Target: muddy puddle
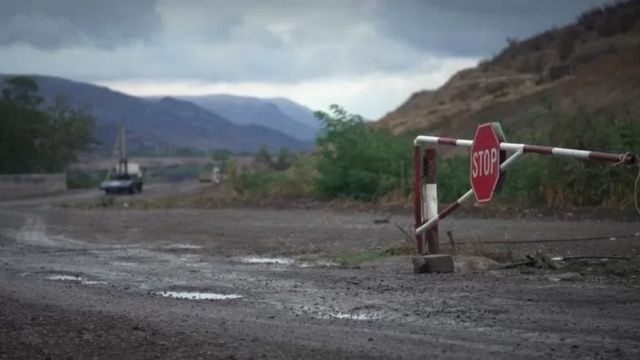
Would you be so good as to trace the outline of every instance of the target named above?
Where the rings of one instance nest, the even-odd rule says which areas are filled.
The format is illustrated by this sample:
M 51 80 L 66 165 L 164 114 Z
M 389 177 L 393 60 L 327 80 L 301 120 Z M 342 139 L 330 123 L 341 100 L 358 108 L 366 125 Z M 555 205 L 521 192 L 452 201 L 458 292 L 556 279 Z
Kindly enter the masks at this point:
M 91 280 L 78 275 L 66 274 L 51 274 L 45 277 L 47 280 L 58 281 L 76 282 L 80 283 L 84 285 L 102 285 L 109 284 L 105 281 Z
M 277 265 L 284 266 L 292 266 L 294 265 L 302 268 L 325 267 L 335 267 L 340 265 L 330 260 L 319 259 L 321 260 L 310 260 L 300 261 L 292 258 L 282 257 L 267 257 L 248 256 L 237 259 L 237 261 L 246 264 Z
M 357 320 L 361 321 L 372 320 L 376 320 L 380 318 L 379 314 L 371 313 L 351 313 L 333 312 L 328 313 L 321 313 L 316 317 L 323 319 L 336 319 Z
M 250 256 L 246 257 L 239 258 L 239 261 L 246 264 L 257 264 L 278 265 L 292 265 L 295 263 L 294 259 L 283 257 L 263 257 Z
M 308 261 L 300 262 L 297 266 L 304 268 L 327 267 L 337 267 L 341 265 L 333 261 L 325 260 L 318 260 L 316 261 Z
M 171 244 L 163 247 L 162 248 L 162 249 L 167 250 L 195 250 L 202 249 L 202 246 L 190 244 Z
M 328 308 L 324 307 L 316 307 L 302 306 L 293 311 L 297 314 L 309 316 L 313 318 L 325 320 L 343 320 L 366 321 L 372 321 L 381 319 L 383 314 L 381 312 L 377 311 L 358 309 L 349 310 L 343 309 L 342 310 L 331 307 Z
M 127 267 L 130 267 L 137 266 L 137 264 L 133 262 L 115 261 L 110 263 L 115 266 Z
M 177 299 L 194 300 L 229 300 L 242 298 L 244 296 L 237 294 L 228 294 L 208 292 L 184 291 L 162 291 L 158 292 L 153 292 L 152 294 L 160 296 L 173 298 Z

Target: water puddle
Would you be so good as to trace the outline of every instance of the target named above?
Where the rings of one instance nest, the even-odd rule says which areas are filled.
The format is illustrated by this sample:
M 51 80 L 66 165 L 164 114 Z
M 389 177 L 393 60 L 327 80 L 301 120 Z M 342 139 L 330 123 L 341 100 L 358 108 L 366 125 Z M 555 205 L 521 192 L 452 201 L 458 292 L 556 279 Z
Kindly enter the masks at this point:
M 311 307 L 307 306 L 303 306 L 293 311 L 295 313 L 300 315 L 304 314 L 317 319 L 330 320 L 343 320 L 366 321 L 372 321 L 381 319 L 383 317 L 381 312 L 361 309 L 353 309 L 350 311 L 341 311 L 332 307 L 331 309 L 325 308 Z
M 252 256 L 240 258 L 239 262 L 250 264 L 263 264 L 284 265 L 292 265 L 294 262 L 294 260 L 290 258 L 278 257 L 259 257 Z
M 197 300 L 223 300 L 238 299 L 243 297 L 242 295 L 234 294 L 209 293 L 205 292 L 183 291 L 162 291 L 160 292 L 154 292 L 153 294 L 165 297 L 169 297 L 178 299 Z
M 89 280 L 77 275 L 61 274 L 53 274 L 46 277 L 47 280 L 59 281 L 76 282 L 80 283 L 84 285 L 104 285 L 109 284 L 105 281 Z
M 131 262 L 125 262 L 115 261 L 117 262 L 112 262 L 112 265 L 118 266 L 122 266 L 127 267 L 135 266 L 138 264 Z
M 378 315 L 369 313 L 353 313 L 331 312 L 333 313 L 322 314 L 320 318 L 331 319 L 337 319 L 358 320 L 362 321 L 365 320 L 376 320 L 380 318 Z
M 49 280 L 60 281 L 82 281 L 83 279 L 82 277 L 75 275 L 53 274 L 55 275 L 50 275 L 45 278 Z
M 105 281 L 87 280 L 82 280 L 81 283 L 85 285 L 105 285 L 109 283 Z
M 170 245 L 164 246 L 163 249 L 170 250 L 190 250 L 201 249 L 202 247 L 203 246 L 188 244 L 172 244 Z
M 381 315 L 377 313 L 359 312 L 317 312 L 319 311 L 310 312 L 304 311 L 312 317 L 317 319 L 330 320 L 336 320 L 334 319 L 343 320 L 366 321 L 380 320 Z
M 319 260 L 317 261 L 313 261 L 303 262 L 298 265 L 303 268 L 322 267 L 336 267 L 340 265 L 336 262 L 324 260 Z

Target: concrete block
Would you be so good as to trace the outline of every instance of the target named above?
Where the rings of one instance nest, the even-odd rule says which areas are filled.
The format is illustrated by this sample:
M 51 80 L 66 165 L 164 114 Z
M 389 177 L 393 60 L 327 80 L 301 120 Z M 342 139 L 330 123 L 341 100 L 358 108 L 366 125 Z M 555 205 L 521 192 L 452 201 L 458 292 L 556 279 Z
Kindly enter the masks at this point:
M 452 256 L 447 254 L 436 254 L 430 255 L 416 256 L 412 257 L 412 261 L 414 268 L 414 273 L 450 273 L 454 271 L 454 264 Z

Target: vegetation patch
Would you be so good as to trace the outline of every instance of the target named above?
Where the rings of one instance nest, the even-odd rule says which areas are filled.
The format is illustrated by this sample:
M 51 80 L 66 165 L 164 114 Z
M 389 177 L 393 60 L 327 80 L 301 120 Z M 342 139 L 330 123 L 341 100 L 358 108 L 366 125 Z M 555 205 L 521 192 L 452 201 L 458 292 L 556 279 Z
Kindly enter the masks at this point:
M 293 161 L 285 170 L 267 171 L 255 173 L 243 174 L 239 174 L 235 171 L 231 171 L 231 180 L 234 190 L 242 197 L 246 199 L 251 199 L 273 197 L 307 197 L 315 195 L 315 190 L 312 183 L 316 173 L 316 157 L 312 155 L 299 155 Z M 278 163 L 283 164 L 279 160 Z
M 59 97 L 50 104 L 45 104 L 44 99 L 40 96 L 37 83 L 29 77 L 16 76 L 6 79 L 2 87 L 2 93 L 0 100 L 0 173 L 8 174 L 25 173 L 40 173 L 61 172 L 72 162 L 79 151 L 84 150 L 93 142 L 94 117 L 80 109 L 72 108 L 65 97 Z
M 67 189 L 81 189 L 98 188 L 101 182 L 105 179 L 106 175 L 106 171 L 100 170 L 92 170 L 68 169 L 66 172 Z

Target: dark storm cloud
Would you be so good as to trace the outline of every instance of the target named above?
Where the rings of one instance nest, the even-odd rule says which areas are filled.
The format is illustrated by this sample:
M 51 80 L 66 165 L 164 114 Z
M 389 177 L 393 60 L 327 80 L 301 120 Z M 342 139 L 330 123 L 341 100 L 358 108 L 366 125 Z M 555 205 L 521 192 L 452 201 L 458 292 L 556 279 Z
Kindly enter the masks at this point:
M 420 73 L 438 68 L 439 63 L 462 57 L 473 60 L 494 54 L 504 46 L 506 37 L 523 38 L 557 25 L 570 23 L 578 14 L 604 1 L 597 0 L 262 0 L 17 0 L 0 0 L 0 69 L 12 72 L 37 72 L 71 77 L 83 80 L 138 79 L 225 81 L 269 81 L 290 82 L 327 77 L 346 77 L 385 73 Z
M 379 1 L 375 11 L 376 23 L 380 31 L 400 41 L 406 42 L 420 48 L 452 55 L 469 56 L 485 56 L 502 48 L 507 37 L 521 39 L 554 26 L 561 26 L 572 21 L 582 12 L 607 2 L 602 0 L 574 0 L 568 1 L 546 0 L 404 0 L 402 1 Z
M 160 28 L 161 23 L 156 9 L 156 0 L 95 0 L 0 0 L 0 45 L 29 44 L 35 48 L 52 49 L 68 46 L 94 46 L 102 48 L 112 48 L 136 41 L 148 39 Z

